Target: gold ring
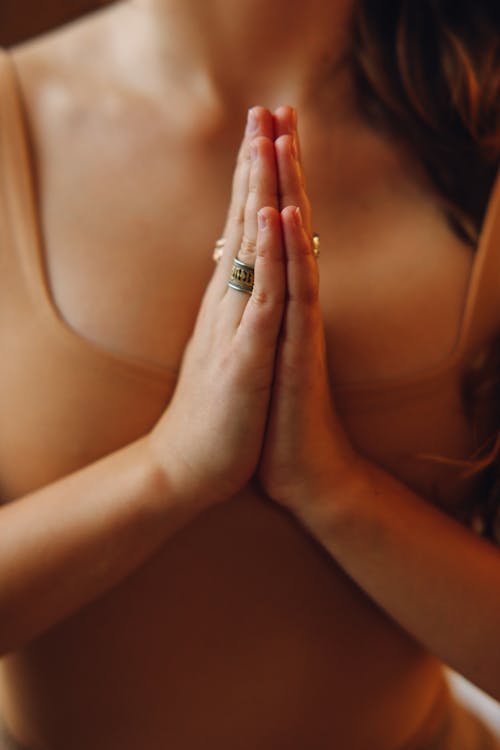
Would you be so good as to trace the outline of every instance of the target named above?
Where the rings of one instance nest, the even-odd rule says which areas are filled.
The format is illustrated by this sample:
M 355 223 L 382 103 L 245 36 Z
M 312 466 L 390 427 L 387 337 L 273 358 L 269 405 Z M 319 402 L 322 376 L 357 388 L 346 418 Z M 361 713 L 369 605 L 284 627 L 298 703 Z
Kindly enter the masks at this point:
M 320 254 L 320 239 L 318 234 L 314 232 L 312 240 L 313 248 L 313 253 L 316 258 L 318 258 Z
M 242 262 L 236 258 L 234 258 L 233 265 L 229 281 L 228 282 L 228 286 L 236 290 L 251 294 L 254 286 L 254 268 Z
M 214 249 L 212 255 L 213 261 L 217 263 L 222 259 L 225 242 L 225 238 L 221 237 L 216 241 Z

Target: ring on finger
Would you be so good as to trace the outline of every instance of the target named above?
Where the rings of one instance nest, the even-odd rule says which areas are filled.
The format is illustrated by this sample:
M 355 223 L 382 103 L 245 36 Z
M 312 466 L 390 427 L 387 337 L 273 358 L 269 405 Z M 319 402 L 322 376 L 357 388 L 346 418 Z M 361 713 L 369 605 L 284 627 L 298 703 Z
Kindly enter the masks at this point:
M 216 242 L 213 250 L 212 257 L 214 262 L 217 263 L 222 259 L 225 243 L 225 238 L 221 236 Z
M 254 268 L 236 258 L 234 258 L 228 285 L 231 288 L 248 294 L 252 293 L 254 285 Z
M 243 235 L 241 242 L 240 249 L 238 254 L 246 258 L 252 262 L 252 260 L 255 256 L 256 252 L 256 242 Z
M 312 240 L 313 254 L 317 259 L 320 255 L 320 238 L 318 234 L 314 232 Z

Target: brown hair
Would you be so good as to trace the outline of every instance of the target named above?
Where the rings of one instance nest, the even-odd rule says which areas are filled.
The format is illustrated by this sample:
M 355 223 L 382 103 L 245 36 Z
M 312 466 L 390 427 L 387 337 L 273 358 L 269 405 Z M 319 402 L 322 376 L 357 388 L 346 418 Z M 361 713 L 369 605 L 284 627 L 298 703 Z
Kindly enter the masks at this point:
M 499 1 L 421 0 L 358 0 L 354 14 L 351 54 L 361 109 L 371 122 L 407 140 L 426 168 L 433 183 L 447 203 L 455 229 L 474 244 L 476 240 L 500 158 L 500 5 Z
M 349 62 L 352 66 L 360 108 L 371 125 L 403 140 L 419 158 L 442 199 L 450 224 L 460 237 L 476 247 L 489 197 L 500 162 L 500 1 L 490 0 L 357 0 L 353 17 L 352 40 Z M 472 422 L 490 425 L 492 439 L 484 455 L 464 464 L 468 471 L 482 471 L 483 479 L 481 492 L 485 532 L 490 537 L 500 498 L 500 415 L 500 339 L 492 348 L 490 356 L 479 376 L 468 377 L 464 383 L 464 402 Z

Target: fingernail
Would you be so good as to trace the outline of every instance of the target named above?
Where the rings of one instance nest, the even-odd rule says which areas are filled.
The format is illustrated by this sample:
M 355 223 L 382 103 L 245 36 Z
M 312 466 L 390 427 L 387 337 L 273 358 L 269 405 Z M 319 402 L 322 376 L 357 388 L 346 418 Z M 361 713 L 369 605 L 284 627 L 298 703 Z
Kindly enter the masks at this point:
M 258 119 L 256 113 L 253 108 L 248 109 L 247 124 L 247 133 L 251 134 L 256 132 L 258 128 Z
M 297 140 L 295 136 L 293 136 L 292 139 L 290 147 L 291 153 L 293 158 L 296 159 L 298 158 L 298 151 Z
M 258 226 L 260 230 L 265 230 L 268 225 L 268 219 L 266 215 L 266 214 L 259 210 L 258 215 Z
M 251 143 L 250 147 L 250 151 L 251 159 L 254 160 L 257 158 L 258 154 L 258 149 L 256 144 L 255 143 Z
M 294 211 L 294 216 L 295 222 L 297 227 L 302 228 L 303 224 L 301 211 L 299 207 L 296 207 Z

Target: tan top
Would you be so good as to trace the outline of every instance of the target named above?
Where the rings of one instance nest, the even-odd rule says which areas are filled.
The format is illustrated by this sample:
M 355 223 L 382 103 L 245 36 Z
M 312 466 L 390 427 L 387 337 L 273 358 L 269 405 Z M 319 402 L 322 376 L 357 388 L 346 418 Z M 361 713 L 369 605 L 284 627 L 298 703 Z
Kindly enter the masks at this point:
M 175 384 L 175 372 L 105 349 L 78 334 L 60 315 L 50 293 L 46 273 L 27 132 L 14 70 L 8 55 L 2 52 L 0 58 L 1 107 L 0 112 L 0 239 L 1 243 L 0 344 L 2 355 L 2 387 L 0 395 L 2 434 L 0 441 L 0 497 L 9 500 L 69 472 L 147 431 L 162 412 Z M 413 375 L 376 382 L 334 383 L 336 404 L 357 447 L 411 483 L 414 478 L 420 486 L 421 462 L 413 459 L 420 454 L 436 454 L 452 458 L 467 458 L 475 448 L 464 419 L 460 395 L 460 374 L 497 332 L 500 321 L 500 296 L 496 288 L 500 277 L 500 176 L 491 195 L 465 299 L 456 345 L 450 355 L 431 370 Z M 431 490 L 436 481 L 435 467 L 431 471 L 432 481 L 419 491 Z M 142 406 L 130 414 L 129 404 L 139 402 Z M 22 468 L 17 460 L 22 447 Z
M 355 703 L 360 728 L 368 715 L 374 727 L 373 696 L 377 694 L 377 712 L 385 705 L 385 717 L 396 716 L 399 704 L 419 711 L 430 694 L 419 689 L 424 674 L 433 675 L 437 664 L 380 610 L 284 516 L 269 506 L 245 495 L 242 502 L 218 508 L 178 535 L 150 565 L 75 618 L 59 626 L 24 653 L 9 658 L 3 677 L 13 716 L 27 714 L 35 727 L 58 726 L 66 715 L 70 726 L 105 726 L 109 716 L 126 714 L 130 727 L 136 727 L 134 714 L 121 705 L 120 664 L 127 664 L 127 687 L 136 702 L 154 706 L 148 716 L 150 726 L 160 726 L 167 714 L 157 697 L 176 709 L 167 721 L 181 720 L 193 700 L 206 707 L 205 720 L 220 728 L 249 705 L 256 732 L 270 728 L 273 720 L 264 715 L 270 693 L 277 712 L 290 716 L 290 730 L 303 746 L 319 746 L 328 735 L 322 717 L 328 716 L 334 699 L 340 716 L 352 717 Z M 45 267 L 30 148 L 20 95 L 9 56 L 0 52 L 0 499 L 6 502 L 68 474 L 146 433 L 162 414 L 175 386 L 176 373 L 100 347 L 76 333 L 61 317 L 51 297 Z M 459 336 L 452 354 L 432 370 L 403 378 L 354 384 L 333 382 L 337 408 L 356 447 L 431 500 L 453 506 L 469 489 L 454 469 L 418 457 L 424 453 L 464 459 L 474 451 L 481 436 L 473 436 L 461 402 L 461 374 L 498 331 L 500 320 L 500 183 L 498 178 L 491 197 L 464 304 Z M 224 691 L 224 716 L 219 715 L 216 697 Z M 66 685 L 78 681 L 78 702 Z M 228 600 L 231 604 L 231 628 L 225 628 Z M 164 652 L 172 641 L 178 648 Z M 175 601 L 175 618 L 169 606 Z
M 153 425 L 164 409 L 176 374 L 105 351 L 77 334 L 60 316 L 51 298 L 45 272 L 31 162 L 22 107 L 13 66 L 9 56 L 0 52 L 0 247 L 0 272 L 2 287 L 0 306 L 0 345 L 4 352 L 1 377 L 4 388 L 0 406 L 2 433 L 0 440 L 0 496 L 4 499 L 12 499 L 59 477 L 134 439 Z M 138 403 L 140 408 L 130 414 L 129 403 Z

